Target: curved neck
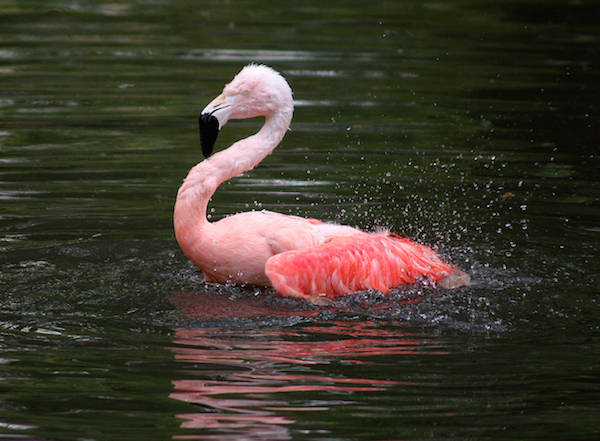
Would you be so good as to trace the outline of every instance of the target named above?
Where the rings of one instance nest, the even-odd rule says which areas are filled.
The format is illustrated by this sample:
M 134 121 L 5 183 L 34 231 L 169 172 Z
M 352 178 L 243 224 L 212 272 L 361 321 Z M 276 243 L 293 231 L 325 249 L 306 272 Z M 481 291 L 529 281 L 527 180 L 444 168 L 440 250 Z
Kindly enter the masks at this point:
M 215 154 L 196 166 L 202 170 L 200 179 L 205 186 L 212 187 L 211 196 L 220 184 L 246 171 L 250 170 L 260 163 L 265 157 L 271 153 L 280 142 L 288 128 L 291 120 L 291 111 L 288 115 L 282 112 L 267 117 L 264 124 L 258 133 L 236 142 L 226 149 Z M 187 181 L 195 170 L 193 168 L 188 175 Z
M 185 241 L 179 236 L 207 224 L 206 211 L 208 203 L 218 186 L 225 181 L 258 165 L 280 142 L 288 128 L 292 117 L 292 110 L 277 112 L 266 117 L 265 123 L 259 132 L 247 138 L 240 140 L 225 150 L 219 152 L 198 164 L 191 169 L 178 192 L 175 208 L 174 219 L 176 236 L 181 246 Z

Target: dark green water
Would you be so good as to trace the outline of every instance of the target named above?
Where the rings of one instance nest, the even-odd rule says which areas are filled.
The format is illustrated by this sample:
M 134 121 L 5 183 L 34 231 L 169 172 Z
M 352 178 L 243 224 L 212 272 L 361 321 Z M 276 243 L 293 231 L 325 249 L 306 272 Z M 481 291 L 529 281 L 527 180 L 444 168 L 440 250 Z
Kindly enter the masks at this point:
M 300 2 L 289 5 L 257 1 L 0 1 L 0 439 L 21 440 L 422 440 L 597 440 L 600 435 L 599 330 L 600 200 L 600 7 L 593 1 Z M 417 286 L 396 292 L 388 300 L 370 292 L 323 310 L 279 299 L 272 291 L 205 284 L 178 248 L 171 229 L 172 210 L 177 188 L 190 167 L 201 159 L 196 124 L 198 113 L 244 65 L 251 61 L 267 63 L 283 73 L 295 91 L 296 109 L 292 128 L 277 151 L 256 169 L 223 185 L 211 202 L 211 217 L 260 208 L 372 228 L 384 226 L 430 245 L 472 275 L 474 285 L 447 292 Z M 228 123 L 217 143 L 222 148 L 258 129 L 259 120 Z

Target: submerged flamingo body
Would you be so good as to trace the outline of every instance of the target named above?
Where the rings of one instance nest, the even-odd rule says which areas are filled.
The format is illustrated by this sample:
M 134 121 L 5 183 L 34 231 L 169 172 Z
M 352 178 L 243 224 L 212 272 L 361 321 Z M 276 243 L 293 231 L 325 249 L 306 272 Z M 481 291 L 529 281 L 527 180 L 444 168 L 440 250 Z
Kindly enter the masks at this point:
M 432 249 L 409 240 L 385 233 L 367 233 L 355 228 L 266 211 L 254 211 L 228 216 L 217 222 L 208 222 L 206 215 L 207 203 L 221 183 L 256 166 L 279 144 L 289 126 L 293 111 L 292 94 L 287 82 L 275 71 L 265 66 L 251 65 L 244 68 L 204 110 L 199 118 L 203 152 L 208 158 L 192 168 L 179 190 L 175 207 L 174 224 L 177 240 L 185 254 L 204 272 L 206 280 L 272 286 L 282 294 L 317 301 L 322 297 L 333 298 L 364 289 L 376 289 L 385 293 L 395 286 L 413 283 L 421 277 L 448 287 L 468 283 L 468 276 L 440 259 Z M 227 149 L 210 156 L 219 130 L 230 119 L 250 118 L 264 115 L 265 123 L 258 133 L 235 143 Z

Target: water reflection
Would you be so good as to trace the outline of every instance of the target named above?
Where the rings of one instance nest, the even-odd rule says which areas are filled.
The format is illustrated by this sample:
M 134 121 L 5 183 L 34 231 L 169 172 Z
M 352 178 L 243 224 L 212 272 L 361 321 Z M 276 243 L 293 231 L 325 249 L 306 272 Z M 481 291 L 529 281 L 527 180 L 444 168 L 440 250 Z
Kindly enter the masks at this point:
M 360 404 L 366 395 L 379 394 L 393 387 L 413 387 L 419 385 L 414 381 L 399 381 L 376 378 L 365 366 L 385 365 L 385 356 L 395 355 L 436 354 L 444 353 L 425 338 L 403 330 L 402 324 L 395 323 L 386 328 L 372 321 L 314 322 L 309 326 L 292 329 L 263 329 L 259 330 L 208 328 L 176 328 L 172 350 L 177 361 L 184 364 L 183 378 L 173 382 L 175 391 L 170 394 L 171 398 L 199 406 L 197 411 L 178 414 L 183 429 L 203 430 L 194 434 L 179 435 L 178 439 L 288 440 L 292 438 L 291 427 L 299 418 L 310 419 L 308 413 L 321 412 L 331 413 L 344 406 Z M 352 374 L 352 366 L 360 366 L 361 375 Z M 327 369 L 328 365 L 334 365 L 337 369 Z
M 263 62 L 302 61 L 313 61 L 317 60 L 324 61 L 341 61 L 345 59 L 345 54 L 340 52 L 289 51 L 269 50 L 222 49 L 192 49 L 185 56 L 186 59 L 207 59 L 213 61 L 239 61 L 246 62 L 249 60 L 255 60 Z M 377 56 L 375 53 L 362 52 L 353 54 L 354 61 L 366 62 L 371 61 Z

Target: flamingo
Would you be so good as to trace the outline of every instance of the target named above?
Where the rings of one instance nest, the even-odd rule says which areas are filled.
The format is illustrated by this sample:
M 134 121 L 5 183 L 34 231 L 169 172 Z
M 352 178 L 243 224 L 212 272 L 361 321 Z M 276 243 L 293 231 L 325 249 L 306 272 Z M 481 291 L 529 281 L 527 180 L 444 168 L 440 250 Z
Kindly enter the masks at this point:
M 448 289 L 469 283 L 468 275 L 444 261 L 430 248 L 386 231 L 369 233 L 352 227 L 268 211 L 251 211 L 228 216 L 216 222 L 209 222 L 206 215 L 208 202 L 220 184 L 258 165 L 281 141 L 289 127 L 293 112 L 292 92 L 286 80 L 269 66 L 252 64 L 243 68 L 213 101 L 206 105 L 199 118 L 202 153 L 207 158 L 192 168 L 179 189 L 174 210 L 174 228 L 177 241 L 185 255 L 202 270 L 206 281 L 272 286 L 284 296 L 300 297 L 318 304 L 321 299 L 326 302 L 360 290 L 374 289 L 386 293 L 397 286 L 426 279 Z M 257 133 L 234 143 L 228 148 L 212 155 L 213 148 L 219 131 L 231 119 L 244 119 L 259 116 L 265 117 L 264 125 Z

